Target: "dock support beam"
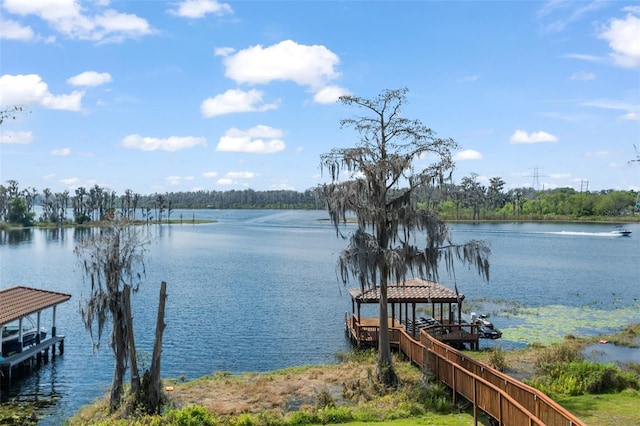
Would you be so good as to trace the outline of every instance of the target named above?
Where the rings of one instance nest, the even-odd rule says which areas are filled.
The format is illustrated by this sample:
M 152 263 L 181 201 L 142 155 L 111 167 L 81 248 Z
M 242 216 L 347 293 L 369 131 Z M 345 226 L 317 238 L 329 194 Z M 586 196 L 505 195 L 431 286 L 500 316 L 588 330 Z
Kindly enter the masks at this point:
M 51 337 L 56 337 L 56 306 L 53 307 L 53 311 L 52 326 Z

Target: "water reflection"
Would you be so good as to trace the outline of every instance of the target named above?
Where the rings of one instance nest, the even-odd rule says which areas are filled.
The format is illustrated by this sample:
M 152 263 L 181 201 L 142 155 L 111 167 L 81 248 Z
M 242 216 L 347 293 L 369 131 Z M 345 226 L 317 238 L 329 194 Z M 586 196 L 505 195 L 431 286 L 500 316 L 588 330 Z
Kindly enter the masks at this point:
M 33 230 L 30 228 L 23 229 L 19 229 L 3 231 L 0 231 L 0 245 L 13 245 L 31 241 L 33 238 Z
M 83 241 L 81 240 L 85 239 L 90 238 L 98 227 L 95 227 L 77 226 L 73 228 L 73 237 L 74 241 L 78 243 Z
M 34 364 L 29 370 L 29 367 L 23 367 L 17 368 L 13 371 L 11 384 L 9 385 L 8 380 L 3 380 L 0 389 L 0 402 L 4 403 L 9 401 L 13 404 L 24 406 L 31 406 L 36 410 L 40 410 L 54 407 L 60 399 L 61 395 L 56 389 L 56 383 L 59 379 L 56 367 L 56 358 L 38 365 Z
M 588 360 L 606 364 L 613 363 L 618 365 L 628 363 L 640 363 L 640 348 L 634 347 L 619 346 L 612 344 L 599 344 L 597 343 L 586 347 L 583 352 Z
M 57 228 L 47 228 L 45 231 L 45 238 L 47 242 L 64 241 L 66 233 L 65 230 L 55 227 Z

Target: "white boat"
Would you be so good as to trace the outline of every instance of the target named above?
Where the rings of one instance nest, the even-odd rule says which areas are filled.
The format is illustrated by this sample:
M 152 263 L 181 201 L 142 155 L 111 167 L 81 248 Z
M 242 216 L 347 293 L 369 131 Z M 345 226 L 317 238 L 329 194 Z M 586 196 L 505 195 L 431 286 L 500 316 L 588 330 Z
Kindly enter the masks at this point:
M 617 226 L 615 230 L 610 232 L 615 235 L 626 236 L 631 236 L 629 235 L 633 232 L 632 231 L 622 226 Z
M 462 323 L 476 324 L 478 327 L 478 331 L 479 337 L 484 338 L 497 339 L 502 336 L 502 332 L 491 323 L 486 315 L 482 314 L 478 316 L 475 312 L 471 312 L 469 316 L 462 314 Z
M 2 337 L 1 356 L 6 356 L 19 350 L 20 328 L 18 320 L 2 326 Z M 31 317 L 23 317 L 22 324 L 22 348 L 24 349 L 37 343 L 38 332 L 41 341 L 45 339 L 47 333 L 46 329 L 42 326 L 39 331 L 35 322 Z

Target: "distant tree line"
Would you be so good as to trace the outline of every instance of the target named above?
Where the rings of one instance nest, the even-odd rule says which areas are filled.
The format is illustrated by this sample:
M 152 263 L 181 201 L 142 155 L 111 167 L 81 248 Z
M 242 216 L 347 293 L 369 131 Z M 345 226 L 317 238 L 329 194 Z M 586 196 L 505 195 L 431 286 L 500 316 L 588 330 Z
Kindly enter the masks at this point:
M 463 178 L 459 184 L 444 184 L 437 188 L 433 194 L 421 194 L 423 200 L 429 200 L 430 207 L 435 207 L 443 217 L 449 220 L 509 220 L 596 219 L 628 217 L 640 214 L 640 193 L 632 190 L 606 190 L 590 192 L 581 192 L 569 187 L 545 190 L 536 190 L 530 187 L 517 188 L 505 190 L 506 183 L 501 177 L 492 177 L 488 187 L 479 183 L 476 174 Z
M 127 189 L 123 195 L 97 185 L 89 188 L 79 187 L 72 192 L 67 190 L 55 193 L 46 187 L 42 192 L 32 188 L 21 188 L 16 180 L 8 180 L 5 185 L 0 184 L 0 222 L 31 226 L 36 223 L 63 224 L 72 223 L 81 224 L 98 221 L 117 212 L 130 219 L 136 218 L 147 221 L 169 221 L 175 209 L 322 209 L 327 206 L 316 188 L 300 192 L 289 190 L 256 191 L 252 190 L 169 192 L 161 194 L 142 195 Z M 640 214 L 640 194 L 636 191 L 606 190 L 594 192 L 580 192 L 570 188 L 561 188 L 537 191 L 529 187 L 505 190 L 506 182 L 500 177 L 491 178 L 488 186 L 481 185 L 476 174 L 462 178 L 459 184 L 440 182 L 436 185 L 416 189 L 413 195 L 422 206 L 437 210 L 445 220 L 535 220 L 558 219 L 600 219 L 610 217 L 627 217 Z M 34 206 L 41 206 L 38 218 Z

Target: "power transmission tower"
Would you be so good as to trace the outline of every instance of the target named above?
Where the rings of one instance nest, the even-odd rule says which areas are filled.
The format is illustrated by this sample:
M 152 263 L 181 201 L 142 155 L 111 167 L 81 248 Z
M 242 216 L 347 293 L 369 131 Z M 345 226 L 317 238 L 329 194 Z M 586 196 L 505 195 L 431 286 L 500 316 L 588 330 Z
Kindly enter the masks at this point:
M 581 187 L 580 192 L 586 192 L 590 191 L 588 189 L 589 181 L 587 180 L 581 180 Z
M 539 172 L 539 168 L 540 167 L 536 166 L 532 169 L 534 170 L 534 174 L 525 176 L 526 177 L 533 177 L 533 186 L 536 191 L 540 190 L 540 185 L 539 178 L 542 177 L 549 177 L 546 175 L 540 175 Z

